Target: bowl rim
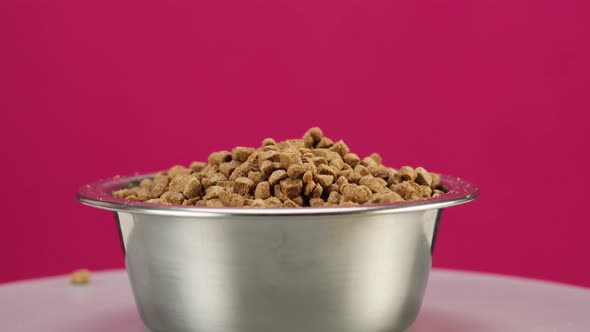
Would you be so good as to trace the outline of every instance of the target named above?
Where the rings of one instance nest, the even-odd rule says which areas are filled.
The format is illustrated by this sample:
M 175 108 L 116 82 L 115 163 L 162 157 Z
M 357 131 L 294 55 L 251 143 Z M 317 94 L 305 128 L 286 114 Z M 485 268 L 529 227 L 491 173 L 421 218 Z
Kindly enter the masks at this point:
M 204 217 L 208 218 L 217 217 L 242 216 L 315 216 L 365 214 L 382 214 L 403 213 L 445 208 L 470 202 L 479 196 L 479 188 L 474 184 L 461 178 L 440 174 L 441 183 L 449 188 L 449 192 L 440 196 L 417 200 L 382 204 L 376 204 L 348 207 L 315 207 L 293 208 L 222 208 L 170 205 L 157 204 L 135 201 L 129 201 L 111 196 L 112 192 L 125 187 L 134 182 L 138 184 L 140 180 L 149 177 L 153 177 L 156 173 L 136 174 L 132 176 L 116 176 L 91 183 L 80 187 L 76 194 L 77 200 L 86 205 L 96 208 L 118 212 L 178 217 Z

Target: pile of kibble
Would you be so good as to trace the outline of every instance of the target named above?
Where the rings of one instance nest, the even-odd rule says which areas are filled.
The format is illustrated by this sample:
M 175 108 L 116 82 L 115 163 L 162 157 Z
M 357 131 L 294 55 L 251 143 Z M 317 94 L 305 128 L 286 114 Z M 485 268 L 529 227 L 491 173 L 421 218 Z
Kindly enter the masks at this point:
M 137 186 L 112 192 L 114 197 L 151 203 L 216 207 L 250 207 L 257 208 L 341 206 L 388 203 L 421 199 L 443 195 L 447 190 L 440 184 L 439 176 L 420 167 L 403 166 L 398 170 L 382 165 L 381 158 L 377 153 L 363 159 L 351 152 L 342 140 L 335 142 L 324 136 L 320 128 L 311 128 L 302 138 L 277 142 L 271 138 L 264 139 L 261 148 L 237 147 L 231 151 L 221 151 L 210 154 L 208 163 L 194 162 L 188 167 L 175 166 L 168 170 L 156 174 L 154 178 L 145 178 Z

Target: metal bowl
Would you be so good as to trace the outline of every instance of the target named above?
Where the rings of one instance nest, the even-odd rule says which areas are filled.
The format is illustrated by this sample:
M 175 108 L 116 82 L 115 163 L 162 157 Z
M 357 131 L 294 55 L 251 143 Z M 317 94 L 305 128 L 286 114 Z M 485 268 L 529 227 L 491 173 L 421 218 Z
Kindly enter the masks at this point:
M 417 201 L 355 207 L 257 209 L 241 208 L 209 208 L 159 205 L 121 200 L 111 196 L 111 192 L 137 182 L 149 175 L 124 178 L 119 177 L 83 186 L 76 195 L 81 203 L 114 212 L 119 227 L 131 285 L 139 312 L 146 326 L 153 332 L 390 332 L 406 330 L 415 319 L 420 307 L 431 266 L 431 256 L 442 209 L 471 201 L 478 196 L 477 186 L 455 177 L 441 176 L 442 183 L 450 189 L 449 194 Z

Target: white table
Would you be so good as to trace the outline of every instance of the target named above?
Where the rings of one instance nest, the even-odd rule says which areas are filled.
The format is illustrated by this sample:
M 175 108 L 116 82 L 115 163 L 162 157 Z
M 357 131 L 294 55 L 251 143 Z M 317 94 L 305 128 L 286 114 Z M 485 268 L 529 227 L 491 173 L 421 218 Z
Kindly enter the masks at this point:
M 434 270 L 431 275 L 427 292 L 420 315 L 410 332 L 590 332 L 590 290 L 557 284 L 495 275 L 445 270 Z M 108 271 L 93 274 L 93 281 L 87 286 L 69 286 L 67 276 L 55 277 L 0 285 L 0 331 L 17 332 L 146 332 L 135 308 L 125 271 Z

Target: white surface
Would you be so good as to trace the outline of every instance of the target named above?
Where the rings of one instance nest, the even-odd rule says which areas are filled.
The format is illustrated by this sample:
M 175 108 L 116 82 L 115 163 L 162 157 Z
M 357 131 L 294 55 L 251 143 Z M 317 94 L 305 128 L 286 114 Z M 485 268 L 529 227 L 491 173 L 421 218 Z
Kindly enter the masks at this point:
M 475 273 L 439 270 L 434 270 L 431 275 L 424 303 L 418 319 L 410 331 L 415 332 L 590 332 L 590 290 L 581 288 L 530 280 Z M 134 305 L 126 275 L 123 271 L 110 271 L 93 274 L 93 281 L 87 286 L 73 286 L 68 284 L 68 277 L 64 276 L 0 285 L 0 331 L 23 332 L 145 332 Z

